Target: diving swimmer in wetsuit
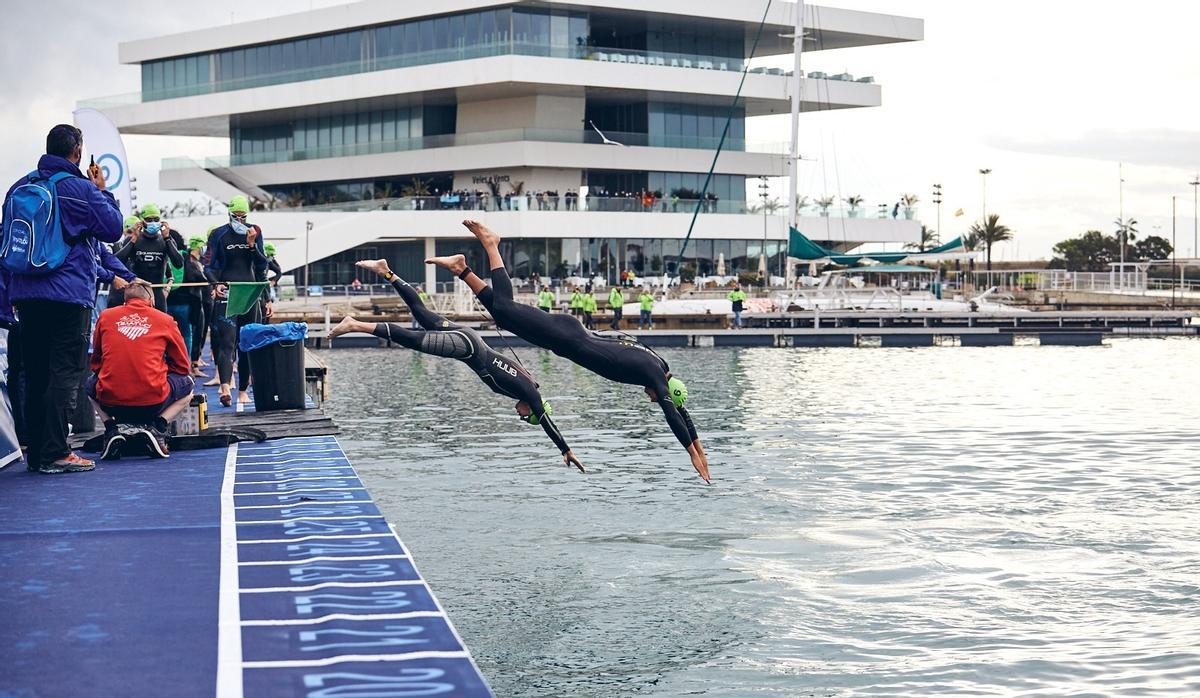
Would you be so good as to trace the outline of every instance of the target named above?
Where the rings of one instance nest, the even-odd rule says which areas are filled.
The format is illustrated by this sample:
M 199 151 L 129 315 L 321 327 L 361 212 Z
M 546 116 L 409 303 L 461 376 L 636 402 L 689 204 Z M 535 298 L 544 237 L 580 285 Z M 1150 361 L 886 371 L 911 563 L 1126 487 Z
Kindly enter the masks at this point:
M 587 330 L 574 318 L 565 314 L 547 314 L 531 306 L 514 302 L 511 283 L 499 252 L 499 235 L 475 221 L 468 220 L 463 222 L 487 251 L 492 283 L 491 287 L 471 271 L 462 255 L 429 258 L 426 262 L 447 269 L 464 280 L 491 314 L 499 327 L 510 331 L 528 342 L 549 350 L 615 382 L 642 386 L 650 400 L 659 404 L 674 435 L 687 451 L 695 469 L 706 482 L 711 482 L 706 455 L 689 414 L 683 406 L 688 393 L 682 381 L 672 375 L 666 362 L 654 352 L 629 337 L 606 337 Z
M 385 259 L 358 261 L 356 266 L 373 271 L 388 280 L 403 299 L 423 330 L 408 329 L 394 323 L 365 323 L 348 316 L 329 332 L 329 339 L 351 332 L 369 333 L 422 353 L 456 359 L 468 365 L 492 391 L 517 400 L 516 410 L 521 419 L 535 425 L 540 425 L 562 454 L 563 462 L 585 472 L 584 466 L 573 453 L 550 418 L 550 405 L 542 399 L 532 378 L 524 369 L 488 347 L 479 335 L 471 329 L 454 324 L 426 307 L 413 287 L 390 271 Z

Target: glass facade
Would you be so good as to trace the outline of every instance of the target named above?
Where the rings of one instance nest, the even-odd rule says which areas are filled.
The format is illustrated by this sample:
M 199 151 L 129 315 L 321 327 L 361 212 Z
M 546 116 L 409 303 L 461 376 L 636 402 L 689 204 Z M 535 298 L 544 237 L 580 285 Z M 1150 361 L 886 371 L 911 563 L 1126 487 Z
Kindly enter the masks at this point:
M 363 180 L 263 185 L 263 189 L 288 206 L 317 206 L 337 203 L 391 198 L 405 196 L 426 196 L 448 191 L 452 187 L 453 175 L 448 173 L 433 173 L 419 175 Z
M 731 119 L 729 106 L 659 102 L 599 103 L 589 100 L 585 110 L 585 118 L 595 124 L 602 132 L 618 134 L 646 134 L 645 142 L 627 143 L 662 147 L 715 148 L 719 144 L 727 118 L 730 123 L 723 148 L 727 150 L 742 151 L 746 150 L 745 133 L 745 110 L 741 107 L 734 109 Z
M 571 55 L 572 50 L 590 42 L 587 14 L 562 10 L 520 7 L 491 9 L 343 31 L 209 53 L 142 63 L 142 94 L 146 101 L 387 69 L 504 54 L 514 51 L 536 55 Z
M 514 53 L 518 54 L 741 71 L 746 41 L 740 24 L 593 10 L 589 13 L 519 5 L 360 28 L 142 63 L 142 99 L 147 101 L 435 63 Z

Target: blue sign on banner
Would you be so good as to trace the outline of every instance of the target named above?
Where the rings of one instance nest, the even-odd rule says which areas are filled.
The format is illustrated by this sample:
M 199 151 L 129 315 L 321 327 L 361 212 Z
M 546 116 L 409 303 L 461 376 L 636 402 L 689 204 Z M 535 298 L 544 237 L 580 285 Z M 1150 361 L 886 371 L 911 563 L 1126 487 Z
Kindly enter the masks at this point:
M 0 328 L 0 468 L 20 459 L 21 455 L 8 387 L 8 344 L 9 330 Z

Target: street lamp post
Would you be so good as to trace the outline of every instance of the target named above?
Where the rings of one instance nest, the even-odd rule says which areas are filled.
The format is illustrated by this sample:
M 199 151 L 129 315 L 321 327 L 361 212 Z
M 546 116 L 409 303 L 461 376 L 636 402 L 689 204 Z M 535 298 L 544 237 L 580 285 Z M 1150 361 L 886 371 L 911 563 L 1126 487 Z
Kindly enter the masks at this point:
M 937 206 L 937 228 L 936 233 L 940 239 L 941 216 L 943 196 L 942 195 L 942 184 L 933 184 L 933 201 Z
M 1198 173 L 1189 184 L 1193 186 L 1194 194 L 1194 212 L 1193 216 L 1194 230 L 1192 257 L 1200 257 L 1200 248 L 1198 248 L 1197 243 L 1200 238 L 1200 173 Z
M 992 168 L 982 168 L 978 170 L 980 175 L 982 176 L 982 222 L 986 225 L 987 212 L 986 205 L 986 188 L 987 176 L 992 172 Z
M 313 223 L 310 221 L 306 221 L 305 228 L 306 228 L 305 239 L 304 277 L 305 291 L 305 296 L 308 297 L 308 288 L 311 287 L 311 280 L 309 274 L 309 240 L 311 231 L 313 228 Z
M 760 176 L 760 181 L 758 188 L 762 199 L 763 217 L 763 240 L 761 252 L 765 265 L 766 261 L 766 257 L 768 226 L 768 208 L 767 204 L 769 196 L 769 186 L 767 176 Z M 768 279 L 764 279 L 764 289 L 768 284 Z M 767 267 L 769 276 L 769 267 Z

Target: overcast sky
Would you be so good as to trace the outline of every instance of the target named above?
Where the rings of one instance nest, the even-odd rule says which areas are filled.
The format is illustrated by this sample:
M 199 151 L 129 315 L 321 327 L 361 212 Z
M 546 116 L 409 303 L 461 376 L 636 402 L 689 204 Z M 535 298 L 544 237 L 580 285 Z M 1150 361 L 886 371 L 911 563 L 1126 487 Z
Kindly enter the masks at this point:
M 1171 235 L 1171 195 L 1179 195 L 1179 252 L 1192 255 L 1193 197 L 1189 182 L 1200 167 L 1200 58 L 1196 48 L 1200 3 L 1148 0 L 1134 4 L 1061 0 L 830 0 L 827 5 L 924 18 L 924 42 L 811 53 L 805 57 L 804 69 L 874 76 L 883 87 L 883 107 L 805 115 L 801 121 L 801 151 L 810 161 L 801 164 L 800 190 L 811 196 L 864 196 L 871 208 L 910 192 L 920 196 L 920 216 L 933 227 L 937 213 L 930 201 L 931 185 L 939 181 L 945 189 L 942 224 L 945 239 L 961 232 L 982 210 L 981 168 L 989 168 L 987 206 L 1015 231 L 1017 241 L 995 248 L 998 259 L 1049 257 L 1053 243 L 1095 227 L 1110 232 L 1118 212 L 1118 161 L 1124 161 L 1125 216 L 1138 219 L 1141 234 Z M 42 27 L 37 31 L 14 31 L 0 47 L 4 57 L 0 174 L 11 180 L 33 167 L 50 124 L 70 121 L 76 100 L 139 90 L 139 69 L 118 64 L 116 45 L 121 41 L 258 18 L 341 2 L 260 0 L 251 3 L 211 0 L 200 4 L 137 0 L 106 4 L 50 1 L 6 5 L 4 13 L 8 27 Z M 203 156 L 228 152 L 225 140 L 126 135 L 126 145 L 143 200 L 169 201 L 199 194 L 156 191 L 160 158 L 180 155 Z M 753 119 L 747 129 L 750 140 L 786 140 L 787 117 Z

